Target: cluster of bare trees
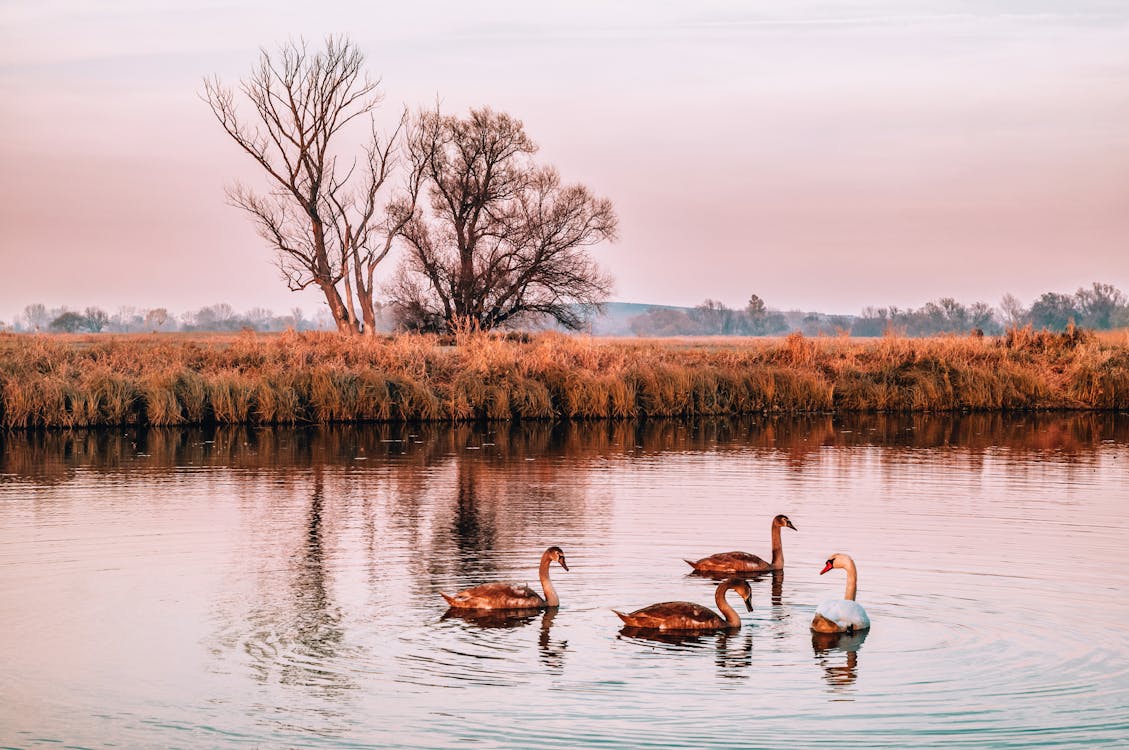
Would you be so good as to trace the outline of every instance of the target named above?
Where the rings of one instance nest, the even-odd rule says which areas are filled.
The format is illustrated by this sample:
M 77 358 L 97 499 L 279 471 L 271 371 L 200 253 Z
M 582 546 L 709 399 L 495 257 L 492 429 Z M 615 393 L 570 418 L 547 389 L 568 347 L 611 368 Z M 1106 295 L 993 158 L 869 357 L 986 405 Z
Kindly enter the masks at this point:
M 753 294 L 744 309 L 732 309 L 711 298 L 694 308 L 654 307 L 629 319 L 630 330 L 638 336 L 775 335 L 796 331 L 809 335 L 849 333 L 854 336 L 873 337 L 892 331 L 900 335 L 917 336 L 978 332 L 988 335 L 1000 335 L 1008 328 L 1030 325 L 1036 329 L 1063 331 L 1070 325 L 1100 330 L 1112 328 L 1129 327 L 1129 297 L 1111 284 L 1095 282 L 1088 288 L 1080 288 L 1073 294 L 1049 292 L 1042 294 L 1028 308 L 1012 295 L 1005 295 L 997 309 L 984 301 L 966 305 L 948 297 L 928 302 L 920 308 L 866 307 L 859 316 L 831 315 L 811 312 L 770 310 L 758 295 Z
M 112 314 L 98 307 L 87 307 L 82 312 L 67 307 L 49 308 L 40 303 L 27 305 L 20 316 L 13 320 L 10 329 L 16 332 L 110 333 L 196 331 L 237 331 L 250 330 L 262 332 L 325 329 L 333 323 L 321 316 L 309 320 L 297 306 L 282 316 L 262 307 L 238 312 L 227 303 L 220 303 L 177 314 L 165 308 L 138 309 L 133 307 L 122 307 Z
M 215 78 L 205 81 L 205 97 L 222 128 L 268 175 L 270 187 L 265 193 L 237 183 L 228 189 L 229 201 L 253 216 L 260 235 L 275 249 L 278 268 L 290 289 L 296 291 L 316 286 L 322 293 L 340 332 L 375 331 L 375 267 L 388 255 L 395 235 L 412 215 L 419 182 L 410 173 L 398 191 L 386 189 L 397 164 L 397 138 L 406 125 L 406 112 L 391 136 L 380 136 L 373 113 L 380 103 L 379 84 L 364 71 L 364 55 L 347 40 L 330 38 L 322 51 L 311 53 L 304 42 L 291 42 L 274 53 L 263 49 L 259 62 L 238 89 L 255 114 L 241 118 L 235 91 Z M 340 154 L 337 143 L 357 120 L 367 128 L 361 156 Z
M 1012 294 L 1005 295 L 1001 303 L 1002 320 L 1009 326 L 1031 324 L 1035 329 L 1064 330 L 1069 324 L 1098 330 L 1129 326 L 1129 300 L 1123 292 L 1110 284 L 1095 282 L 1088 288 L 1079 288 L 1074 294 L 1050 292 L 1042 294 L 1029 307 L 1025 307 Z
M 1070 325 L 1100 330 L 1129 326 L 1129 301 L 1124 293 L 1110 284 L 1095 282 L 1088 288 L 1080 288 L 1073 294 L 1050 292 L 1042 294 L 1027 308 L 1013 295 L 1007 294 L 1002 299 L 998 309 L 982 301 L 966 306 L 949 297 L 930 302 L 918 309 L 880 308 L 866 308 L 861 316 L 855 320 L 851 328 L 852 335 L 867 336 L 882 335 L 887 329 L 908 335 L 928 335 L 938 333 L 961 333 L 978 330 L 989 335 L 1002 333 L 1005 329 L 1029 325 L 1040 330 L 1063 331 Z
M 672 307 L 654 307 L 630 320 L 630 328 L 636 336 L 670 336 L 725 335 L 740 336 L 773 335 L 793 330 L 795 320 L 790 322 L 783 312 L 768 309 L 764 300 L 759 296 L 753 293 L 744 309 L 733 309 L 716 300 L 708 299 L 694 308 L 684 309 Z
M 977 331 L 991 335 L 1001 334 L 1003 329 L 993 306 L 983 302 L 977 302 L 967 306 L 951 298 L 942 298 L 928 303 L 917 309 L 904 309 L 893 306 L 880 308 L 868 307 L 863 310 L 862 315 L 854 320 L 850 327 L 851 334 L 857 336 L 880 336 L 889 331 L 895 331 L 902 335 L 919 336 L 945 333 L 959 334 Z
M 205 82 L 204 96 L 224 131 L 265 171 L 270 187 L 264 192 L 237 183 L 229 189 L 229 201 L 252 216 L 262 237 L 275 252 L 279 269 L 291 290 L 319 288 L 340 332 L 375 334 L 379 308 L 377 268 L 399 244 L 404 258 L 383 288 L 403 328 L 438 330 L 468 327 L 492 328 L 540 317 L 574 329 L 609 296 L 610 282 L 587 254 L 587 247 L 615 236 L 616 218 L 610 201 L 592 196 L 585 186 L 564 184 L 555 169 L 535 163 L 536 147 L 518 119 L 486 108 L 473 110 L 465 117 L 445 115 L 437 108 L 410 115 L 405 109 L 389 135 L 380 135 L 375 114 L 380 103 L 379 82 L 364 73 L 364 55 L 346 38 L 327 38 L 324 48 L 313 52 L 303 40 L 284 45 L 276 52 L 262 51 L 258 64 L 236 90 L 213 78 Z M 359 130 L 362 134 L 360 153 L 349 154 Z M 250 103 L 251 114 L 240 114 L 239 103 Z

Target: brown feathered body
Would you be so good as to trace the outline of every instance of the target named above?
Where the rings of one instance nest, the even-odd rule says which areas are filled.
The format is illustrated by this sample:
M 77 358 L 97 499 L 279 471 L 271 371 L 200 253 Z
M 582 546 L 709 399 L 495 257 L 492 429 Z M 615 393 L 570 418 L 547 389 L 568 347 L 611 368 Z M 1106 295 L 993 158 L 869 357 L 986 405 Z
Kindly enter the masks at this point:
M 505 583 L 490 583 L 466 589 L 452 595 L 440 592 L 451 608 L 463 610 L 533 610 L 559 606 L 559 598 L 552 583 L 549 573 L 550 562 L 556 562 L 567 572 L 568 566 L 564 554 L 560 547 L 552 546 L 545 550 L 541 557 L 538 573 L 545 596 L 540 595 L 525 584 Z
M 728 627 L 727 621 L 707 607 L 686 601 L 675 601 L 651 605 L 627 614 L 613 610 L 628 626 L 645 630 L 654 630 L 668 632 L 714 630 Z
M 626 614 L 613 610 L 628 627 L 659 632 L 698 632 L 740 627 L 741 622 L 737 613 L 725 600 L 726 593 L 731 589 L 737 590 L 749 611 L 752 611 L 751 598 L 752 591 L 747 581 L 736 578 L 730 578 L 718 584 L 715 594 L 715 602 L 724 617 L 705 606 L 685 601 L 664 602 L 648 606 Z
M 539 609 L 546 607 L 545 599 L 527 585 L 507 583 L 490 583 L 463 590 L 454 595 L 441 594 L 452 608 L 465 609 L 508 609 L 512 610 Z
M 767 561 L 756 555 L 741 551 L 734 551 L 715 554 L 696 561 L 685 560 L 696 572 L 710 574 L 744 575 L 779 570 L 783 570 L 784 564 L 780 528 L 787 527 L 795 530 L 796 528 L 786 515 L 778 515 L 773 518 L 771 526 L 771 538 L 772 560 Z
M 695 561 L 686 560 L 697 572 L 708 573 L 725 573 L 729 574 L 767 572 L 773 570 L 772 564 L 756 555 L 740 551 L 731 551 L 733 552 L 720 553 Z

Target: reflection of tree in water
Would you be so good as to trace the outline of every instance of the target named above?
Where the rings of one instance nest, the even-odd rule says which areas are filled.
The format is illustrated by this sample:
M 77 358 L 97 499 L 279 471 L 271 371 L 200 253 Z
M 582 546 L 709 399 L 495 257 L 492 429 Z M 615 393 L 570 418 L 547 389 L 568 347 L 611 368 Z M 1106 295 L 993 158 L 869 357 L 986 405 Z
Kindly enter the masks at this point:
M 478 493 L 480 478 L 479 465 L 475 459 L 463 457 L 457 463 L 456 493 L 454 514 L 451 531 L 461 561 L 467 562 L 471 559 L 478 562 L 483 552 L 493 550 L 495 542 L 495 533 L 494 522 L 486 502 L 478 502 Z
M 430 551 L 425 555 L 432 588 L 443 586 L 461 587 L 502 580 L 526 583 L 539 591 L 536 577 L 537 561 L 547 545 L 562 545 L 568 553 L 568 542 L 578 534 L 591 535 L 590 520 L 607 518 L 590 512 L 592 505 L 602 502 L 601 494 L 590 491 L 590 445 L 571 446 L 572 425 L 537 422 L 478 425 L 453 433 L 462 444 L 447 446 L 452 452 L 444 456 L 446 477 L 432 469 L 424 491 L 434 499 L 438 490 L 440 521 L 434 524 Z M 498 570 L 508 566 L 511 572 L 499 577 Z
M 858 677 L 858 654 L 870 631 L 849 635 L 842 633 L 812 633 L 812 644 L 815 663 L 824 670 L 824 678 L 832 692 L 843 692 L 851 689 Z
M 315 475 L 300 546 L 291 556 L 289 596 L 276 599 L 270 596 L 271 579 L 266 580 L 267 600 L 246 614 L 249 628 L 243 648 L 251 659 L 251 671 L 260 682 L 269 683 L 275 673 L 280 684 L 313 688 L 326 697 L 338 696 L 356 687 L 352 679 L 339 666 L 346 647 L 341 611 L 333 602 L 327 577 L 324 480 L 320 472 Z
M 300 685 L 317 686 L 335 689 L 353 687 L 346 676 L 331 669 L 327 671 L 322 665 L 336 658 L 344 640 L 340 611 L 334 606 L 327 591 L 323 520 L 324 480 L 320 474 L 315 477 L 303 548 L 295 557 L 296 571 L 291 587 L 294 607 L 293 636 L 304 660 L 285 665 L 281 674 L 282 681 Z M 314 660 L 312 665 L 306 658 Z

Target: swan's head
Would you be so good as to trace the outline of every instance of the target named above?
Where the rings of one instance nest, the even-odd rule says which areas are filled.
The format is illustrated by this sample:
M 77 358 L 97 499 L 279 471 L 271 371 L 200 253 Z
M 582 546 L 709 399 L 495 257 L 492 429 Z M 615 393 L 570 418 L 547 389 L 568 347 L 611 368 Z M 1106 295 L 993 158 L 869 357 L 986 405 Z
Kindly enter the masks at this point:
M 774 517 L 774 526 L 781 527 L 787 527 L 796 531 L 797 529 L 786 515 L 781 514 Z
M 835 553 L 827 559 L 824 567 L 821 571 L 821 575 L 834 568 L 846 568 L 853 564 L 853 562 L 849 555 L 841 553 Z
M 722 585 L 728 590 L 736 591 L 741 597 L 749 613 L 753 611 L 753 606 L 751 601 L 752 595 L 752 589 L 748 581 L 744 579 L 734 577 L 726 580 Z
M 552 546 L 546 550 L 545 554 L 549 559 L 558 563 L 565 571 L 569 570 L 563 550 L 557 546 Z

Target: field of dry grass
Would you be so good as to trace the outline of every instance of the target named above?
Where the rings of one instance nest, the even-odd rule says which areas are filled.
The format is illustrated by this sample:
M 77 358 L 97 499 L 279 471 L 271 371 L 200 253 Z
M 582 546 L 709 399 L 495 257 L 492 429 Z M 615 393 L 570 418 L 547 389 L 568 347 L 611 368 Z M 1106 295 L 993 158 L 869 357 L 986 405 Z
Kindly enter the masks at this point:
M 453 343 L 428 336 L 398 336 L 371 340 L 326 333 L 90 336 L 0 334 L 0 425 L 9 428 L 68 427 L 133 424 L 281 424 L 368 421 L 447 421 L 530 419 L 587 419 L 692 415 L 850 411 L 894 412 L 1071 409 L 1129 409 L 1129 332 L 1054 334 L 1019 329 L 999 338 L 947 337 L 912 339 L 806 338 L 797 334 L 784 338 L 602 339 L 544 334 L 519 342 L 482 334 L 462 336 Z

